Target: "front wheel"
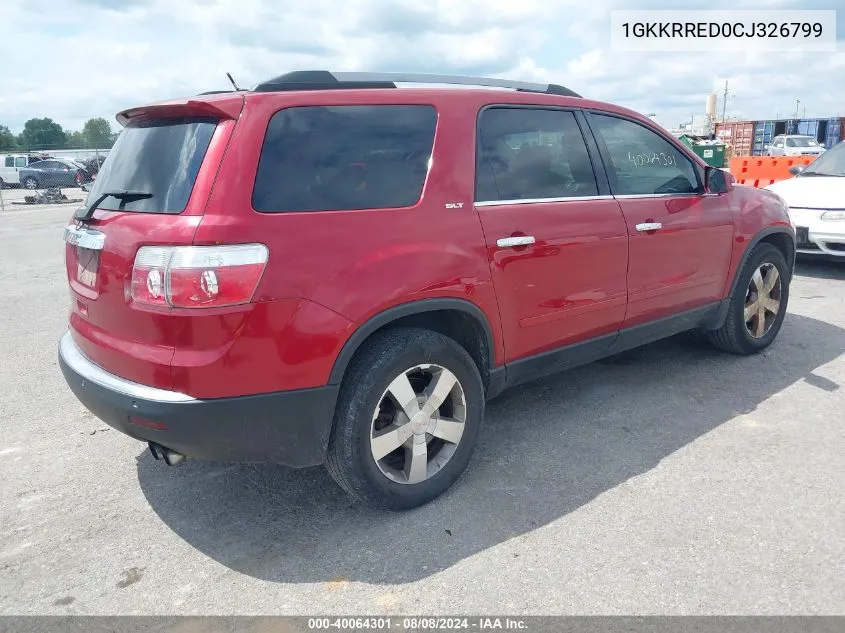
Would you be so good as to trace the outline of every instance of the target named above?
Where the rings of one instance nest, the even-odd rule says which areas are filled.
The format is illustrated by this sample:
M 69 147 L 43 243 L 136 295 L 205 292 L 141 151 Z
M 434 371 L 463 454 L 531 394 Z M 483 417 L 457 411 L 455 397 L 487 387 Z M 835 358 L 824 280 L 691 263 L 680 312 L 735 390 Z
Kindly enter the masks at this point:
M 782 252 L 771 244 L 763 243 L 755 247 L 742 271 L 730 300 L 727 317 L 721 328 L 707 333 L 709 341 L 719 349 L 736 354 L 747 355 L 762 351 L 774 341 L 781 327 L 786 313 L 789 293 L 790 271 Z
M 432 331 L 413 328 L 395 328 L 375 335 L 356 356 L 347 371 L 341 390 L 327 456 L 327 468 L 332 476 L 348 493 L 373 506 L 396 510 L 409 509 L 431 501 L 451 486 L 465 469 L 477 440 L 484 412 L 484 389 L 478 368 L 468 353 L 452 339 Z

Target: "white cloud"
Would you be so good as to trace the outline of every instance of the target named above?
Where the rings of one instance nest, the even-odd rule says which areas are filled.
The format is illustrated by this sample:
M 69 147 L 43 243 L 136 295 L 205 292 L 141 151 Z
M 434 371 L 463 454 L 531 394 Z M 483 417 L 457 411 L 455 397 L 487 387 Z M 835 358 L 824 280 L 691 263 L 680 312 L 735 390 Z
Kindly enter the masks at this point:
M 304 68 L 398 70 L 484 74 L 565 84 L 585 96 L 616 102 L 644 112 L 656 112 L 662 122 L 672 124 L 703 112 L 706 93 L 720 90 L 726 77 L 730 82 L 728 114 L 758 119 L 793 113 L 797 98 L 810 116 L 845 115 L 845 83 L 838 80 L 845 68 L 845 52 L 784 54 L 688 53 L 619 53 L 609 49 L 609 9 L 624 6 L 621 0 L 585 3 L 530 0 L 437 0 L 425 3 L 414 0 L 318 0 L 274 2 L 270 0 L 64 0 L 6 0 L 0 4 L 0 55 L 6 60 L 0 78 L 0 122 L 18 131 L 29 117 L 50 116 L 69 129 L 78 129 L 91 115 L 112 118 L 119 109 L 150 101 L 228 87 L 224 73 L 229 70 L 243 86 L 289 71 Z M 731 8 L 729 1 L 690 1 L 689 8 Z M 799 1 L 771 0 L 758 6 L 801 8 Z M 643 8 L 658 8 L 668 3 L 645 1 Z

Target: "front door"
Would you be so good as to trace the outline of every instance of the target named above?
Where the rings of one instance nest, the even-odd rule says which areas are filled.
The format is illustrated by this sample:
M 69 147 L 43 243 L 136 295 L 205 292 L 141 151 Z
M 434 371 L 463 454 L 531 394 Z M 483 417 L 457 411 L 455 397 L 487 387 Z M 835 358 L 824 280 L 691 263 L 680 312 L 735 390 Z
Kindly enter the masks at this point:
M 604 154 L 611 188 L 623 211 L 628 228 L 630 257 L 627 280 L 629 300 L 624 326 L 630 327 L 717 302 L 722 298 L 731 259 L 733 232 L 733 217 L 726 194 L 714 195 L 705 192 L 697 167 L 680 147 L 644 125 L 629 119 L 593 112 L 589 119 Z
M 625 316 L 628 251 L 626 225 L 618 203 L 609 195 L 600 195 L 591 159 L 598 161 L 597 150 L 591 140 L 592 158 L 574 111 L 519 107 L 491 107 L 481 111 L 478 138 L 475 206 L 481 220 L 502 323 L 506 363 L 603 335 L 598 344 L 610 345 Z

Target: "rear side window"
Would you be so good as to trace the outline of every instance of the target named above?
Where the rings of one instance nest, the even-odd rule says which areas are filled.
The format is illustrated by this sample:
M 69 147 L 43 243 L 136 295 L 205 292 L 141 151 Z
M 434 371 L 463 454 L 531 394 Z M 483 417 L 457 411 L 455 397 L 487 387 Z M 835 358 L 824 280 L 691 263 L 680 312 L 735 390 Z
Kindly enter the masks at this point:
M 477 153 L 476 202 L 534 199 L 538 200 L 598 195 L 596 180 L 584 139 L 573 113 L 568 111 L 527 108 L 492 108 L 483 111 L 480 118 Z
M 97 177 L 89 195 L 90 201 L 109 191 L 127 190 L 151 194 L 150 198 L 122 199 L 107 197 L 99 207 L 112 210 L 175 214 L 184 211 L 217 123 L 217 119 L 201 118 L 174 118 L 131 123 L 122 131 Z
M 7 167 L 14 167 L 14 158 L 10 156 L 6 156 L 4 162 L 4 166 Z
M 695 168 L 692 162 L 682 151 L 655 132 L 635 122 L 611 116 L 592 114 L 591 123 L 606 145 L 611 162 L 610 169 L 613 192 L 618 195 L 683 194 L 697 193 L 699 188 Z
M 253 208 L 263 212 L 280 212 L 398 208 L 413 206 L 419 200 L 427 173 L 433 145 L 437 116 L 435 108 L 427 105 L 377 105 L 373 106 L 311 106 L 287 108 L 276 113 L 270 120 L 261 153 L 252 200 Z

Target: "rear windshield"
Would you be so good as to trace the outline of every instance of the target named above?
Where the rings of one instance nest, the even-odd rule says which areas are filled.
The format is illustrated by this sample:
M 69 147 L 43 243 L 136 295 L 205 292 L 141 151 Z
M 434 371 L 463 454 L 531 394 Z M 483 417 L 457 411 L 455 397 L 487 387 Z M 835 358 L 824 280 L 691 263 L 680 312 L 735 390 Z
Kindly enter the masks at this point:
M 269 124 L 262 150 L 252 200 L 253 206 L 257 211 L 272 212 L 396 208 L 412 206 L 419 200 L 426 176 L 431 155 L 437 117 L 436 108 L 426 105 L 378 105 L 374 106 L 318 106 L 292 107 L 275 113 Z
M 99 173 L 89 194 L 90 201 L 106 192 L 119 190 L 136 191 L 152 194 L 147 198 L 122 200 L 108 196 L 98 207 L 105 209 L 127 211 L 176 214 L 184 210 L 217 123 L 216 119 L 194 117 L 154 120 L 129 124 L 121 133 Z

